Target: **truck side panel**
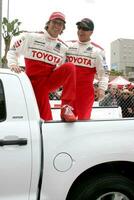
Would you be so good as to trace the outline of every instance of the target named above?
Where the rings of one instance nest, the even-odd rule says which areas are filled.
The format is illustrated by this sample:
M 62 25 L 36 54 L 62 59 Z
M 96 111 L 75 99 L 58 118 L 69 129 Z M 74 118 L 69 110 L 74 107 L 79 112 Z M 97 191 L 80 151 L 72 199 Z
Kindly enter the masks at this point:
M 42 192 L 42 199 L 49 200 L 65 200 L 69 189 L 78 176 L 88 169 L 103 163 L 123 161 L 134 162 L 134 124 L 132 119 L 128 120 L 120 119 L 122 120 L 98 120 L 100 121 L 92 120 L 83 122 L 67 123 L 60 122 L 48 123 L 43 123 L 43 134 L 45 150 L 44 159 L 45 166 L 44 171 L 43 183 Z

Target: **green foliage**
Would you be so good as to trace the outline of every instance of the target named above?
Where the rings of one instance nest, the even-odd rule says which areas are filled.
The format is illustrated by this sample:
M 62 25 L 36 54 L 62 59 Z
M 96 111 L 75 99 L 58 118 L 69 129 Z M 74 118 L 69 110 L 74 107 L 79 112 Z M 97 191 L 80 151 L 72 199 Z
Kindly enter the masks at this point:
M 113 68 L 110 72 L 110 75 L 113 76 L 123 76 L 123 72 L 114 70 Z
M 19 27 L 21 24 L 18 19 L 14 19 L 13 21 L 9 22 L 9 21 L 5 16 L 2 21 L 2 36 L 4 40 L 5 48 L 4 55 L 1 60 L 2 64 L 2 67 L 7 67 L 7 53 L 10 47 L 10 45 L 11 41 L 14 36 L 18 36 L 18 35 L 23 32 L 19 30 Z

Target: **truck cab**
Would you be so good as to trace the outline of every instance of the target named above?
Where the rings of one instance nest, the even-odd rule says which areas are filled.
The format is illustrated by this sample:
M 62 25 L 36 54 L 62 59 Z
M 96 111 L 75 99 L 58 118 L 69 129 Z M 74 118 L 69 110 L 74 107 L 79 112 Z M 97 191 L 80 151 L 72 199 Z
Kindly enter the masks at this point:
M 33 197 L 35 198 L 37 194 L 38 183 L 40 170 L 40 134 L 40 125 L 39 127 L 40 120 L 35 98 L 32 92 L 29 82 L 26 77 L 20 79 L 18 75 L 12 73 L 8 70 L 1 70 L 0 75 L 0 157 L 1 161 L 0 168 L 0 199 L 6 199 L 11 198 L 15 200 L 22 199 L 29 200 L 29 193 L 33 192 L 32 193 Z M 34 111 L 34 115 L 31 117 L 31 109 L 35 110 Z M 27 98 L 31 101 L 31 105 L 29 107 L 28 103 Z

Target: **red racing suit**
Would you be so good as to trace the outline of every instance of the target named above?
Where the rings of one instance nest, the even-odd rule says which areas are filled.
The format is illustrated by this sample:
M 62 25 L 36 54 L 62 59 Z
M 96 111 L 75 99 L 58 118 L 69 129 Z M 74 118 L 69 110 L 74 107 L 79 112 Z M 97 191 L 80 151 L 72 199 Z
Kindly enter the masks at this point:
M 76 68 L 76 95 L 75 110 L 79 120 L 86 120 L 90 119 L 92 108 L 94 101 L 94 85 L 93 87 L 94 75 L 97 73 L 99 81 L 99 88 L 106 90 L 108 85 L 108 69 L 105 58 L 104 51 L 101 47 L 90 41 L 86 42 L 72 41 L 68 42 L 67 43 L 69 47 L 67 54 L 67 60 L 72 63 L 75 64 Z
M 26 67 L 26 73 L 30 79 L 33 87 L 39 108 L 41 118 L 45 120 L 52 120 L 52 115 L 49 102 L 49 93 L 56 90 L 61 86 L 63 86 L 62 101 L 62 105 L 67 104 L 72 106 L 75 96 L 76 83 L 75 76 L 75 66 L 71 63 L 64 63 L 66 57 L 67 45 L 57 38 L 52 38 L 45 29 L 44 33 L 26 33 L 21 36 L 13 45 L 9 51 L 7 56 L 9 68 L 12 65 L 18 65 L 18 61 L 17 57 L 23 54 L 24 58 Z

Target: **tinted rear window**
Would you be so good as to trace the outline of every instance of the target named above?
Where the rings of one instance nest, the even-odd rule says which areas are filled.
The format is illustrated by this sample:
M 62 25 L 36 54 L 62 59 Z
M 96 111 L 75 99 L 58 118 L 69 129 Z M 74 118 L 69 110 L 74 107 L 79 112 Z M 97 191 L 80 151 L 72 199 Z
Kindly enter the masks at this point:
M 6 113 L 5 100 L 4 90 L 3 87 L 1 79 L 0 82 L 0 121 L 2 121 L 6 119 Z

